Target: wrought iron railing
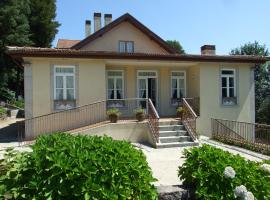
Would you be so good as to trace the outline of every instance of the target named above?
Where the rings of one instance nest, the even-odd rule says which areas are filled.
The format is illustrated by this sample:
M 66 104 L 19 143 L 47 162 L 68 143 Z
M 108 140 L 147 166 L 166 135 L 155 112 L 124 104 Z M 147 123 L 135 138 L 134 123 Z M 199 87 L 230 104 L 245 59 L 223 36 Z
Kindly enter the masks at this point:
M 152 134 L 154 137 L 157 143 L 159 143 L 159 118 L 160 118 L 157 111 L 156 110 L 155 105 L 154 107 L 153 103 L 151 99 L 148 99 L 148 120 L 149 124 Z
M 240 122 L 236 121 L 221 119 L 211 119 L 212 133 L 214 139 L 227 143 L 239 146 L 264 153 L 270 154 L 270 125 L 259 124 L 255 123 Z
M 17 123 L 18 129 L 18 141 L 31 140 L 35 139 L 38 135 L 47 134 L 63 131 L 68 131 L 98 123 L 103 122 L 109 120 L 106 113 L 108 109 L 113 108 L 118 108 L 121 114 L 118 120 L 135 119 L 135 115 L 134 110 L 141 108 L 145 110 L 145 115 L 147 119 L 148 113 L 147 105 L 148 99 L 134 98 L 132 99 L 108 100 L 100 101 L 86 105 L 45 115 L 40 116 L 24 120 Z
M 191 106 L 188 102 L 186 98 L 183 98 L 183 113 L 182 122 L 187 130 L 194 141 L 196 140 L 198 136 L 196 130 L 196 120 L 198 116 L 197 115 Z
M 190 106 L 197 116 L 200 116 L 200 98 L 198 97 L 195 97 L 191 98 L 184 98 L 186 101 Z

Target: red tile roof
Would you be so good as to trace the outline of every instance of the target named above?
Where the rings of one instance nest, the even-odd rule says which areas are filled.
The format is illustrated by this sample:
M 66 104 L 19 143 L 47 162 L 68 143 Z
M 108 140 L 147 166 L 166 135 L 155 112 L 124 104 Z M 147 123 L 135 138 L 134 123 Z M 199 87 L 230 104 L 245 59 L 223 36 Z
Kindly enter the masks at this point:
M 59 39 L 57 43 L 56 49 L 57 48 L 70 48 L 81 41 L 82 40 L 75 40 L 63 39 Z
M 258 56 L 252 56 L 244 55 L 246 56 L 238 55 L 205 55 L 183 54 L 162 54 L 140 53 L 121 53 L 117 52 L 95 51 L 91 51 L 71 49 L 44 48 L 26 47 L 9 47 L 6 53 L 16 59 L 20 59 L 24 57 L 47 57 L 68 58 L 105 59 L 129 59 L 152 60 L 156 60 L 179 61 L 202 62 L 226 62 L 249 63 L 264 63 L 270 61 L 270 57 Z

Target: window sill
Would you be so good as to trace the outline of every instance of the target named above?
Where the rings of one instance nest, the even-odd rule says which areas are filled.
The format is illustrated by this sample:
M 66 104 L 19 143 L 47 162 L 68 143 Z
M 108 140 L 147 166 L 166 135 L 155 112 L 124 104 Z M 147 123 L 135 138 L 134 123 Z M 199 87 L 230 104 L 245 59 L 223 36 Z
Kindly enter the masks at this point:
M 55 111 L 68 110 L 76 107 L 76 100 L 54 100 L 54 104 L 53 106 Z
M 222 98 L 222 100 L 221 105 L 225 107 L 232 107 L 237 106 L 237 98 L 229 97 L 227 98 Z
M 108 104 L 107 102 L 107 108 L 121 108 L 125 107 L 125 102 L 123 100 L 119 99 L 109 99 L 107 100 Z

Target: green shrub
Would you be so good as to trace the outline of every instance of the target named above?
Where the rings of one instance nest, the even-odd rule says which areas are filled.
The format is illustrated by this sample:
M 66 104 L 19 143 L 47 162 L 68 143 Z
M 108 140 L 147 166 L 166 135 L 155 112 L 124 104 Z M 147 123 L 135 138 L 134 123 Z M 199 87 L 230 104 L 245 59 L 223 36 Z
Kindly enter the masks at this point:
M 147 163 L 144 155 L 141 150 L 135 149 L 130 143 L 123 141 L 115 141 L 108 137 L 73 136 L 65 133 L 59 133 L 51 135 L 39 137 L 33 147 L 33 152 L 25 152 L 21 153 L 9 151 L 2 166 L 2 174 L 0 195 L 5 195 L 13 198 L 10 199 L 71 199 L 96 199 L 100 200 L 104 199 L 156 199 L 157 195 L 156 189 L 151 183 L 155 180 Z
M 264 163 L 269 164 L 270 164 L 270 160 L 265 160 Z
M 112 109 L 107 110 L 107 115 L 110 116 L 112 115 L 119 116 L 121 115 L 121 111 L 120 113 L 119 109 L 115 108 L 110 108 Z
M 259 167 L 259 163 L 248 161 L 238 155 L 233 155 L 230 153 L 204 144 L 202 147 L 189 149 L 184 151 L 184 155 L 186 159 L 185 163 L 179 168 L 178 174 L 180 179 L 184 181 L 184 184 L 194 187 L 197 199 L 205 199 L 209 200 L 214 199 L 235 199 L 234 192 L 235 187 L 242 185 L 246 186 L 247 190 L 253 193 L 257 200 L 270 199 L 270 176 Z M 234 179 L 224 177 L 224 171 L 227 166 L 231 166 L 235 170 L 236 174 Z
M 6 114 L 6 109 L 0 106 L 0 116 L 4 114 Z
M 136 114 L 145 114 L 145 109 L 139 108 L 140 109 L 135 109 L 133 112 Z
M 7 113 L 6 109 L 0 106 L 0 119 L 5 119 L 5 118 L 7 114 Z
M 14 99 L 10 101 L 9 104 L 15 106 L 19 108 L 24 109 L 24 100 L 22 99 L 18 100 Z

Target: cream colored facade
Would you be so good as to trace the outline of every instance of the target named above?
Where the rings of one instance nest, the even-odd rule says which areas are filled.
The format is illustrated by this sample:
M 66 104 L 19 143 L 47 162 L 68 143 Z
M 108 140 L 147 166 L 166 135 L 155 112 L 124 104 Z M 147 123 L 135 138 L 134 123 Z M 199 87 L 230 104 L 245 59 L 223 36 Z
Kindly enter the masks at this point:
M 115 60 L 66 59 L 57 59 L 25 58 L 32 66 L 26 70 L 32 69 L 31 76 L 25 77 L 27 83 L 26 88 L 32 88 L 32 95 L 25 97 L 27 106 L 32 103 L 32 113 L 30 116 L 34 117 L 54 112 L 53 106 L 53 71 L 52 69 L 54 65 L 74 65 L 76 68 L 76 105 L 79 106 L 106 99 L 106 70 L 123 70 L 124 74 L 124 98 L 134 98 L 138 97 L 137 84 L 137 72 L 141 70 L 152 71 L 157 71 L 157 110 L 161 117 L 174 116 L 176 107 L 171 105 L 171 71 L 182 71 L 186 72 L 186 83 L 187 97 L 200 97 L 200 116 L 197 121 L 197 131 L 201 134 L 211 136 L 210 130 L 211 126 L 211 118 L 217 118 L 235 120 L 249 122 L 254 122 L 254 96 L 253 65 L 249 64 L 230 63 L 232 64 L 216 63 L 175 62 L 161 61 Z M 236 69 L 236 86 L 238 102 L 236 106 L 225 106 L 221 104 L 220 70 L 224 68 L 232 68 Z
M 97 59 L 83 58 L 84 59 L 68 58 L 64 55 L 57 58 L 47 57 L 22 57 L 25 63 L 25 104 L 26 118 L 31 118 L 55 112 L 54 107 L 54 66 L 63 65 L 74 66 L 76 71 L 75 78 L 75 92 L 76 106 L 80 106 L 107 99 L 107 70 L 122 70 L 124 77 L 124 94 L 123 98 L 134 98 L 139 97 L 138 92 L 138 71 L 143 70 L 156 72 L 157 90 L 156 89 L 157 101 L 156 108 L 161 117 L 174 116 L 176 107 L 171 105 L 171 73 L 174 71 L 181 71 L 185 72 L 186 97 L 200 97 L 200 115 L 197 121 L 197 131 L 201 134 L 211 136 L 211 118 L 217 118 L 250 122 L 255 122 L 254 87 L 254 74 L 253 70 L 254 64 L 234 63 L 223 62 L 187 61 L 154 60 L 140 59 L 109 59 L 101 58 Z M 134 53 L 158 54 L 160 55 L 169 54 L 168 51 L 161 47 L 159 42 L 132 25 L 129 21 L 125 20 L 109 31 L 101 34 L 94 40 L 92 40 L 79 49 L 81 52 L 86 51 L 95 51 L 118 52 L 119 48 L 119 41 L 132 41 L 134 44 Z M 236 75 L 236 82 L 237 104 L 232 106 L 224 106 L 221 102 L 221 68 L 235 69 Z
M 118 45 L 119 41 L 133 41 L 134 43 L 134 52 L 160 53 L 168 53 L 165 50 L 143 33 L 128 22 L 124 22 L 119 25 L 110 31 L 88 44 L 83 47 L 82 50 L 97 51 L 107 51 L 118 52 Z

